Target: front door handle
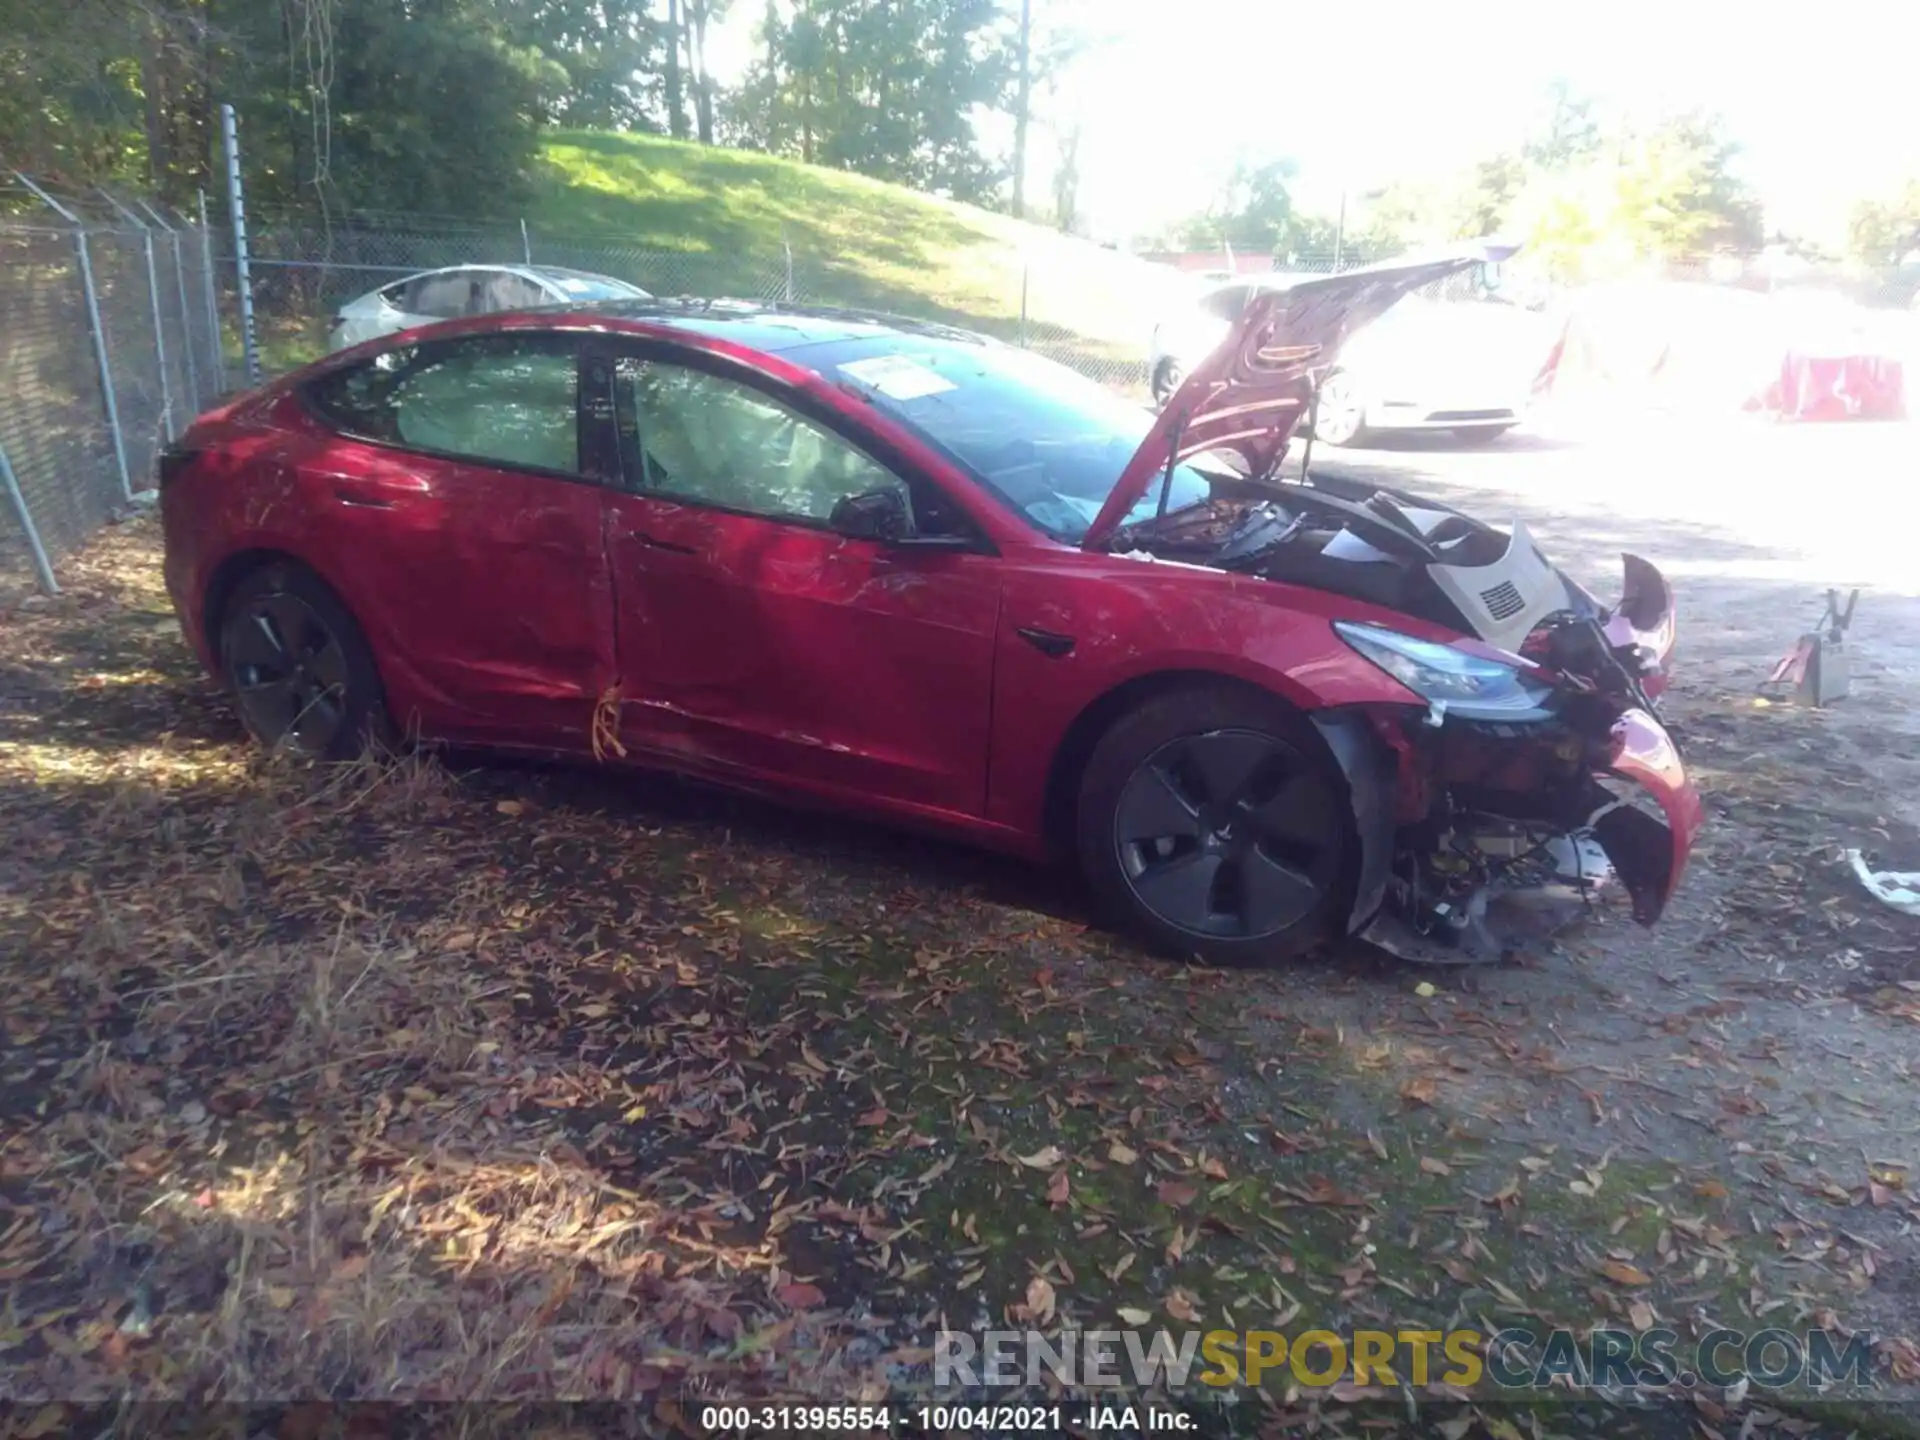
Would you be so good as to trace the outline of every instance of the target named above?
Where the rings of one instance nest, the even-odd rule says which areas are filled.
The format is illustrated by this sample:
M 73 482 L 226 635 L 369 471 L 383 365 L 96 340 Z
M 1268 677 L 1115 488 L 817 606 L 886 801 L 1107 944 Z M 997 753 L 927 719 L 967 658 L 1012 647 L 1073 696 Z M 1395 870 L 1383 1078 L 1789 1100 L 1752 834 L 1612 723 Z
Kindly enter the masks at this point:
M 674 553 L 691 555 L 699 553 L 696 547 L 669 540 L 664 540 L 642 532 L 631 532 L 632 538 L 646 547 Z

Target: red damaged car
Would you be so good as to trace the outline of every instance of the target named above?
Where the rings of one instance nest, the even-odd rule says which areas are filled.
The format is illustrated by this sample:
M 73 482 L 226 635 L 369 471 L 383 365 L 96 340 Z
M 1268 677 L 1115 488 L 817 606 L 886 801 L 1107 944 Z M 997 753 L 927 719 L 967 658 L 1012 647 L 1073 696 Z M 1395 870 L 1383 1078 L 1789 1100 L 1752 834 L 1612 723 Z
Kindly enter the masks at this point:
M 1274 961 L 1346 932 L 1443 959 L 1497 953 L 1490 901 L 1622 883 L 1641 922 L 1653 923 L 1680 880 L 1702 809 L 1654 706 L 1674 639 L 1672 591 L 1652 566 L 1628 556 L 1623 599 L 1608 608 L 1556 571 L 1518 525 L 1508 534 L 1431 500 L 1327 476 L 1282 480 L 1279 464 L 1342 340 L 1401 296 L 1483 256 L 1357 270 L 1261 295 L 1156 416 L 1029 352 L 943 327 L 853 313 L 703 302 L 637 302 L 492 316 L 400 333 L 327 358 L 201 418 L 159 464 L 168 584 L 186 635 L 259 740 L 317 758 L 345 758 L 379 733 L 649 766 L 946 832 L 1033 858 L 1072 856 L 1113 916 L 1164 948 L 1221 961 Z

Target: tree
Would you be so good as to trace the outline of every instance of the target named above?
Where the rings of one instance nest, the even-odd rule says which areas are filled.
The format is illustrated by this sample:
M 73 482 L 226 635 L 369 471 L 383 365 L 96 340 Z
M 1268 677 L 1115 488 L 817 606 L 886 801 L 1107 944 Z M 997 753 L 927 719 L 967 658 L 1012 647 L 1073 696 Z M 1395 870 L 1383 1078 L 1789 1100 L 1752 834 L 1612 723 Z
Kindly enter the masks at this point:
M 983 154 L 972 123 L 975 110 L 1003 105 L 1014 65 L 1000 28 L 999 0 L 795 0 L 784 14 L 770 3 L 759 28 L 760 53 L 738 99 L 729 128 L 754 136 L 763 149 L 971 200 L 988 200 L 1005 169 Z
M 1920 246 L 1920 178 L 1908 181 L 1899 192 L 1880 200 L 1865 200 L 1854 206 L 1849 225 L 1849 246 L 1855 258 L 1869 265 L 1898 265 Z
M 1016 219 L 1024 216 L 1024 192 L 1027 163 L 1027 149 L 1032 95 L 1031 72 L 1031 0 L 1021 0 L 1017 50 L 1017 90 L 1014 112 L 1014 143 L 1011 212 Z

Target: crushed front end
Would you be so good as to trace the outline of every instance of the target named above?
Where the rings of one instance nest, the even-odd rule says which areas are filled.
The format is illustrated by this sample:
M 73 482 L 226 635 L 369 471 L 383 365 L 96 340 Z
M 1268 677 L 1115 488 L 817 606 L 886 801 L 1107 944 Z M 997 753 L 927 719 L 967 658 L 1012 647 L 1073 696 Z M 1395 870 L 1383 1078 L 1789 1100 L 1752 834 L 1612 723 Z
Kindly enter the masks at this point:
M 1417 642 L 1371 626 L 1340 627 L 1352 644 L 1425 697 L 1452 686 L 1460 698 L 1429 698 L 1423 706 L 1373 705 L 1322 714 L 1318 721 L 1348 777 L 1362 834 L 1363 878 L 1350 926 L 1362 938 L 1406 959 L 1430 963 L 1479 964 L 1531 947 L 1580 917 L 1612 886 L 1624 888 L 1639 923 L 1655 924 L 1680 882 L 1703 814 L 1700 799 L 1654 706 L 1672 641 L 1671 596 L 1651 566 L 1629 563 L 1629 585 L 1657 586 L 1665 601 L 1658 614 L 1644 587 L 1635 620 L 1615 625 L 1621 613 L 1564 614 L 1533 631 L 1519 655 Z

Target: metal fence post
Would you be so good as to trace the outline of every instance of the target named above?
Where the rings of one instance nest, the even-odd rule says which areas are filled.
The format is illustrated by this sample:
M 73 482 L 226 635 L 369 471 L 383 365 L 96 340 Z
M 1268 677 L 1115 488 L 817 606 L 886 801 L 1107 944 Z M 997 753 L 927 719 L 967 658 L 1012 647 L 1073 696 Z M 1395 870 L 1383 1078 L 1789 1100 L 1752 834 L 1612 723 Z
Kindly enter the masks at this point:
M 784 257 L 784 299 L 786 303 L 793 303 L 795 296 L 793 274 L 793 259 L 790 244 L 783 232 L 782 242 Z
M 205 189 L 198 190 L 198 213 L 201 247 L 202 278 L 208 314 L 210 356 L 213 367 L 213 394 L 216 398 L 225 391 L 224 351 L 211 238 L 211 232 Z
M 1024 348 L 1029 345 L 1029 290 L 1030 264 L 1023 260 L 1021 282 L 1020 309 L 1020 345 Z
M 236 113 L 232 104 L 222 104 L 221 109 L 222 132 L 227 164 L 228 193 L 234 241 L 244 365 L 248 386 L 259 385 L 261 374 L 250 277 Z
M 533 263 L 530 236 L 526 220 L 523 216 L 519 221 L 523 252 L 523 262 L 530 267 Z
M 27 176 L 16 171 L 16 176 L 28 190 L 74 227 L 77 254 L 105 415 L 113 447 L 123 498 L 131 502 L 133 495 L 104 328 L 102 323 L 86 228 L 79 216 L 56 200 Z
M 180 340 L 189 392 L 190 416 L 197 416 L 202 407 L 197 360 L 192 340 L 190 316 L 180 233 L 148 202 L 141 200 L 140 205 L 162 228 L 170 239 L 174 258 L 175 286 L 182 328 Z
M 4 445 L 0 445 L 0 474 L 17 515 L 19 524 L 28 544 L 41 586 L 47 595 L 58 595 L 59 589 L 48 556 L 41 541 L 20 485 L 6 453 Z
M 95 187 L 97 192 L 121 215 L 135 226 L 141 235 L 144 259 L 149 285 L 149 301 L 162 403 L 162 433 L 169 443 L 175 438 L 172 388 L 168 372 L 164 322 L 161 309 L 158 276 L 151 228 L 103 187 Z

